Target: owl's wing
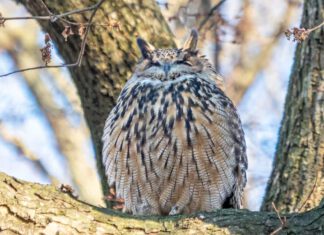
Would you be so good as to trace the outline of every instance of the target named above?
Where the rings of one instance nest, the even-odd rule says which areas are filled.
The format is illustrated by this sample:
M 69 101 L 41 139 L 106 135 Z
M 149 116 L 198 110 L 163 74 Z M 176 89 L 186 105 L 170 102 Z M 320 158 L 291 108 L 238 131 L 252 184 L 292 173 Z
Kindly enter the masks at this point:
M 240 208 L 243 190 L 246 183 L 246 172 L 247 166 L 246 147 L 241 122 L 234 106 L 228 97 L 211 81 L 194 77 L 181 84 L 175 85 L 174 90 L 171 96 L 166 95 L 166 102 L 175 104 L 175 118 L 177 121 L 172 130 L 172 141 L 177 148 L 177 155 L 171 159 L 178 159 L 180 151 L 185 166 L 182 170 L 188 168 L 190 173 L 198 176 L 190 180 L 201 182 L 202 186 L 197 191 L 204 191 L 203 195 L 197 192 L 197 197 L 204 197 L 202 204 L 206 204 L 202 208 L 215 207 L 213 208 L 229 207 Z M 176 160 L 174 162 L 176 169 L 180 169 L 178 173 L 172 176 L 180 182 L 185 176 L 181 172 L 181 167 L 176 166 L 179 164 Z M 170 113 L 166 119 L 167 126 L 172 118 L 172 105 L 170 105 Z
M 211 92 L 203 98 L 195 99 L 199 107 L 197 111 L 197 129 L 199 129 L 202 137 L 195 136 L 203 139 L 204 152 L 201 153 L 202 158 L 208 159 L 208 162 L 218 170 L 220 176 L 219 180 L 214 182 L 214 185 L 217 185 L 221 197 L 223 201 L 223 208 L 229 207 L 240 208 L 242 207 L 242 203 L 243 189 L 246 184 L 246 177 L 247 161 L 245 140 L 241 122 L 236 110 L 230 99 L 219 89 L 217 87 L 209 86 L 205 86 L 206 91 L 211 88 Z

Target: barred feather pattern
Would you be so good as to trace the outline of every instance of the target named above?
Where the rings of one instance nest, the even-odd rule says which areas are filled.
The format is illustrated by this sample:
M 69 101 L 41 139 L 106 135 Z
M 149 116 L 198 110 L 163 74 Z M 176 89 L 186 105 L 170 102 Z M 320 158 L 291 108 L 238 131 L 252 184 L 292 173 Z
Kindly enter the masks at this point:
M 222 208 L 241 208 L 243 190 L 246 184 L 246 174 L 247 164 L 246 147 L 241 122 L 234 106 L 231 101 L 217 85 L 214 79 L 202 72 L 190 71 L 172 74 L 166 79 L 149 76 L 144 73 L 135 73 L 125 86 L 121 93 L 116 105 L 110 113 L 105 124 L 103 138 L 103 161 L 108 180 L 109 186 L 114 187 L 118 198 L 124 199 L 124 212 L 140 215 L 163 214 L 161 215 L 186 214 L 198 211 L 211 211 Z M 215 73 L 209 65 L 208 74 Z

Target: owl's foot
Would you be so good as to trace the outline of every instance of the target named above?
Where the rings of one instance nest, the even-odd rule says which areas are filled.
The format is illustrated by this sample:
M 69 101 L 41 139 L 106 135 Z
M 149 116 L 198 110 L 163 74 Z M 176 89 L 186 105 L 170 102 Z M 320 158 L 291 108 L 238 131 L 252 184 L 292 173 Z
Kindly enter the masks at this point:
M 118 210 L 122 211 L 124 207 L 124 200 L 122 199 L 117 199 L 116 201 L 116 205 L 112 207 L 114 210 Z M 122 200 L 122 202 L 117 202 L 117 200 Z
M 122 211 L 124 208 L 124 199 L 120 198 L 117 198 L 116 195 L 114 187 L 110 187 L 109 192 L 109 194 L 105 197 L 105 201 L 106 200 L 112 203 L 112 209 L 117 210 L 118 210 Z

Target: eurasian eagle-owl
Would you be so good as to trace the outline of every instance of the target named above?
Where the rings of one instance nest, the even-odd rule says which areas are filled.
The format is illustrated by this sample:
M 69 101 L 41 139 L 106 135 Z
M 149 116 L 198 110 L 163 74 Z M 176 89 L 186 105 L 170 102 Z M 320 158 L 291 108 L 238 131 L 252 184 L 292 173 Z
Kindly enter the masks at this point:
M 215 81 L 221 78 L 204 56 L 199 56 L 196 48 L 198 37 L 197 31 L 193 30 L 182 49 L 157 49 L 138 37 L 137 42 L 143 58 L 138 62 L 134 73 L 121 92 L 116 105 L 112 110 L 106 120 L 103 137 L 103 162 L 109 186 L 115 188 L 116 197 L 124 200 L 123 211 L 141 215 L 160 214 L 169 215 L 199 211 L 212 211 L 216 209 L 229 207 L 241 208 L 243 189 L 246 184 L 247 157 L 244 135 L 239 117 L 233 104 L 220 88 Z

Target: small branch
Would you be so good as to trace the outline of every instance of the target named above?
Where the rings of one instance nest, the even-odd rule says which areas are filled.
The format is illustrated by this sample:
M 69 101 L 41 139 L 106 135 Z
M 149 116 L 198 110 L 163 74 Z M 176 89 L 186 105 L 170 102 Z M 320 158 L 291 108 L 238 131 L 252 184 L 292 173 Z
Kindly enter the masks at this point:
M 274 203 L 275 202 L 272 202 L 272 206 L 276 213 L 278 218 L 279 218 L 281 225 L 281 226 L 277 228 L 277 229 L 270 233 L 272 234 L 269 235 L 274 235 L 278 233 L 280 231 L 286 226 L 287 222 L 287 220 L 285 216 L 283 221 L 281 218 L 279 212 Z
M 317 183 L 318 175 L 316 175 L 314 184 L 313 185 L 312 189 L 306 199 L 303 203 L 298 209 L 297 212 L 299 213 L 304 207 L 310 198 L 314 191 L 316 187 Z
M 78 60 L 77 62 L 68 64 L 56 65 L 39 66 L 33 67 L 22 69 L 17 70 L 4 74 L 0 75 L 0 77 L 3 77 L 11 75 L 17 73 L 28 71 L 42 69 L 54 68 L 67 67 L 73 67 L 78 65 Z
M 195 13 L 191 13 L 185 12 L 185 16 L 190 17 L 194 17 L 197 19 L 201 17 L 205 17 L 201 22 L 197 29 L 199 32 L 210 19 L 214 14 L 217 9 L 218 11 L 219 7 L 227 0 L 220 0 L 216 5 L 211 8 L 207 14 Z M 194 1 L 191 0 L 187 0 L 189 1 L 184 5 L 180 6 L 177 11 L 174 15 L 169 17 L 168 20 L 169 21 L 180 19 L 180 15 L 179 17 L 181 11 L 186 11 L 186 9 L 188 9 L 190 3 Z
M 99 2 L 94 5 L 90 7 L 79 10 L 76 10 L 61 14 L 57 15 L 54 15 L 55 16 L 59 18 L 65 16 L 73 14 L 80 13 L 86 11 L 93 10 L 93 12 L 91 13 L 89 21 L 88 21 L 86 29 L 84 33 L 80 51 L 76 62 L 68 64 L 56 65 L 51 65 L 39 66 L 28 68 L 16 70 L 5 74 L 0 75 L 0 77 L 3 77 L 8 76 L 13 74 L 27 71 L 40 69 L 51 68 L 69 67 L 80 66 L 82 62 L 82 59 L 84 54 L 87 38 L 90 28 L 93 19 L 96 13 L 99 8 L 103 3 L 106 0 L 100 0 Z M 23 17 L 12 17 L 8 19 L 21 19 L 25 17 Z M 1 23 L 1 18 L 5 20 L 9 18 L 2 18 L 0 15 L 0 21 Z M 47 20 L 50 20 L 53 15 L 48 17 Z M 36 18 L 34 17 L 36 16 L 32 17 L 30 18 Z
M 283 216 L 284 220 L 281 219 L 279 212 L 274 203 L 275 202 L 272 202 L 272 206 L 276 213 L 278 218 L 279 218 L 281 225 L 281 226 L 277 228 L 277 229 L 270 233 L 272 234 L 269 235 L 274 235 L 276 234 L 284 228 L 287 224 L 287 218 Z M 304 202 L 303 203 L 297 210 L 297 213 L 299 213 L 306 204 L 308 200 L 309 200 L 315 189 L 317 184 L 317 174 L 311 191 Z M 288 219 L 291 220 L 297 216 L 299 214 L 295 214 L 291 216 L 292 217 Z
M 198 31 L 200 31 L 208 21 L 213 15 L 215 11 L 219 9 L 219 7 L 227 0 L 221 0 L 220 2 L 215 5 L 215 6 L 211 8 L 209 12 L 202 22 L 200 24 L 198 28 Z
M 100 6 L 98 5 L 101 5 L 99 1 L 98 3 L 86 8 L 75 10 L 74 10 L 60 14 L 54 15 L 56 14 L 51 14 L 47 16 L 32 16 L 14 17 L 2 17 L 0 14 L 0 22 L 4 23 L 5 21 L 14 20 L 32 20 L 30 19 L 37 20 L 51 20 L 49 21 L 54 22 L 58 19 L 60 19 L 63 17 L 75 14 L 79 14 L 85 12 L 94 10 Z
M 272 206 L 274 209 L 282 225 L 286 224 L 285 223 L 281 218 L 278 210 L 273 202 L 272 201 Z
M 82 59 L 84 52 L 87 39 L 87 36 L 89 32 L 90 28 L 90 24 L 91 24 L 94 17 L 96 13 L 99 8 L 103 3 L 106 0 L 100 0 L 95 6 L 95 7 L 92 13 L 88 22 L 89 24 L 86 29 L 85 33 L 84 34 L 84 38 L 81 45 L 81 50 L 79 54 L 77 62 L 76 61 L 77 66 L 80 66 L 82 61 Z
M 324 27 L 324 20 L 322 23 L 310 29 L 308 29 L 309 34 L 310 33 L 322 27 L 323 25 Z

